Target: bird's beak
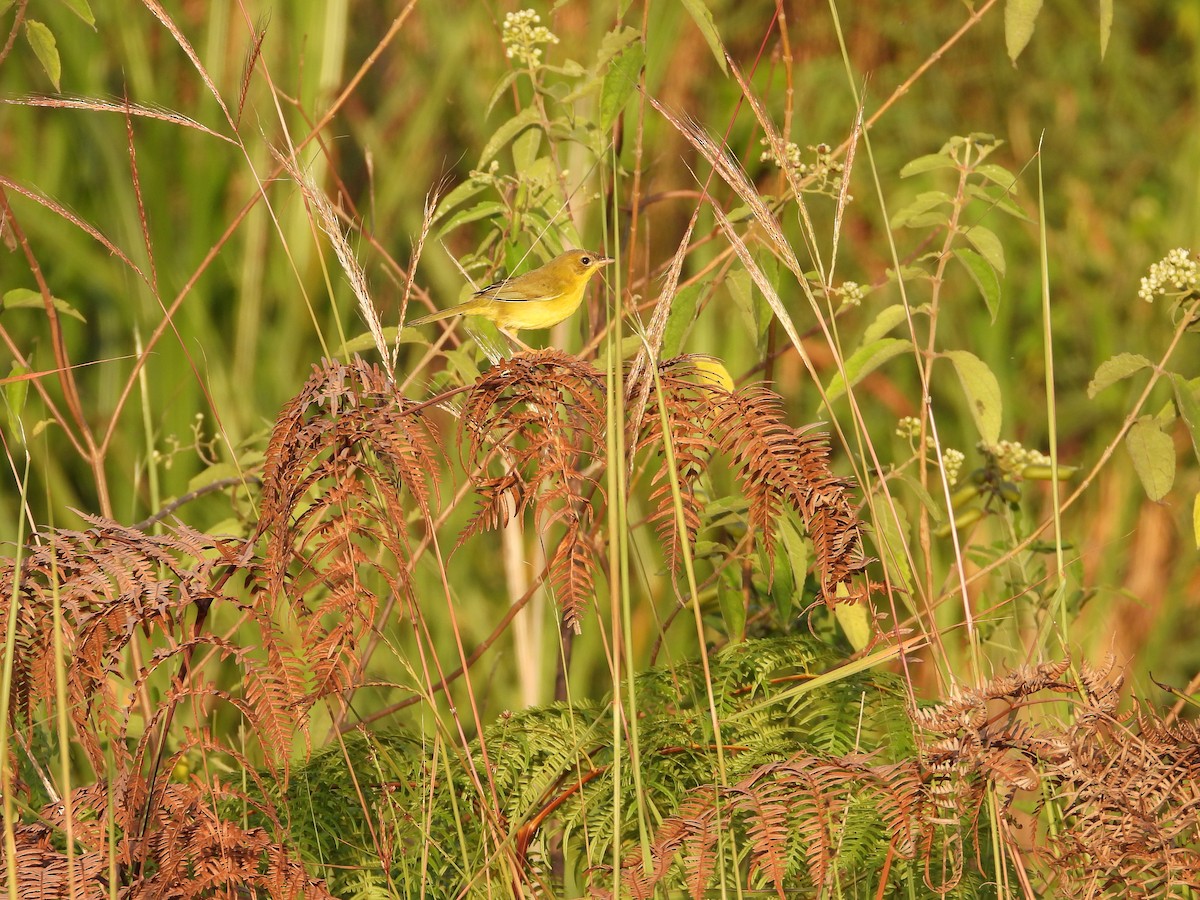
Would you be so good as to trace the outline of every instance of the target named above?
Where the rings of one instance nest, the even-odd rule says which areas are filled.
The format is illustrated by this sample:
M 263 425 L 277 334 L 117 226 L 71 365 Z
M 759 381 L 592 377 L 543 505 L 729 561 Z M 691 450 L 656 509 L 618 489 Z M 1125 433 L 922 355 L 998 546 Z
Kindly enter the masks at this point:
M 594 262 L 598 267 L 607 265 L 616 261 L 614 258 L 606 257 L 601 257 Z

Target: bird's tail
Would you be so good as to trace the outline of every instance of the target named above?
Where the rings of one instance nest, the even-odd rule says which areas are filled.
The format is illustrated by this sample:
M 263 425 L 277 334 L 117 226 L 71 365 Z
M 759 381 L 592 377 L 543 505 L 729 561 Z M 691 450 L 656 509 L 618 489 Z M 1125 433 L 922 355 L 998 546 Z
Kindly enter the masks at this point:
M 463 313 L 468 305 L 468 303 L 463 303 L 448 308 L 439 310 L 427 315 L 405 323 L 405 327 L 415 327 L 446 319 Z

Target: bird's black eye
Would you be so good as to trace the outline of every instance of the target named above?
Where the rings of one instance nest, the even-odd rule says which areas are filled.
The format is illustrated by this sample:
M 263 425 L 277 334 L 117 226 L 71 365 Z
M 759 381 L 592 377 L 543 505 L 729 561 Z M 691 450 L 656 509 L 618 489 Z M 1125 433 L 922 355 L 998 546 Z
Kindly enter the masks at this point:
M 591 265 L 592 259 L 588 256 L 583 256 L 580 261 L 582 265 L 587 266 Z

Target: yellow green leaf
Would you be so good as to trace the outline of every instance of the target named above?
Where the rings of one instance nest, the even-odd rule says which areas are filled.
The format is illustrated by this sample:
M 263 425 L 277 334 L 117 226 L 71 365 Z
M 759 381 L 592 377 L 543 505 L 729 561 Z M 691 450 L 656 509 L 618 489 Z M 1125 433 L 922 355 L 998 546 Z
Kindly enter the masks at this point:
M 26 37 L 29 43 L 56 91 L 60 90 L 61 64 L 54 36 L 50 29 L 44 24 L 37 20 L 27 19 L 25 23 Z

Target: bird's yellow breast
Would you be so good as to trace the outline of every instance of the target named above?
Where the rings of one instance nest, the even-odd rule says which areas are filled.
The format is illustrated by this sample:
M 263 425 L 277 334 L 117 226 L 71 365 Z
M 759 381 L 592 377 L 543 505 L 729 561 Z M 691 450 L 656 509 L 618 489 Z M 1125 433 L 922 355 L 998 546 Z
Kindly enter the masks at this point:
M 504 329 L 511 331 L 548 328 L 566 319 L 576 311 L 582 300 L 586 286 L 586 280 L 581 282 L 558 297 L 544 300 L 505 300 L 490 296 L 481 297 L 468 312 L 488 319 Z

